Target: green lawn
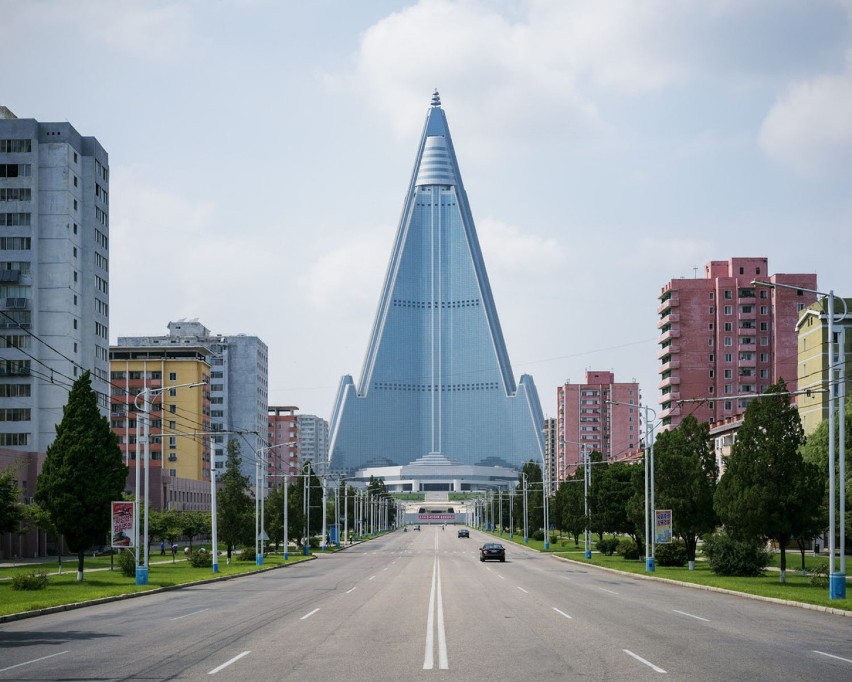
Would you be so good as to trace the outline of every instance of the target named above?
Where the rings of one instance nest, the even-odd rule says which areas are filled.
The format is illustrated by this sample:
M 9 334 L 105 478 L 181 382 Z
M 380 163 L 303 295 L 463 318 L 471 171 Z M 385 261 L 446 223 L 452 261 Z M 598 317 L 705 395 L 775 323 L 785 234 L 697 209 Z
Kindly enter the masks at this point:
M 787 572 L 785 585 L 780 583 L 778 571 L 768 570 L 762 577 L 746 578 L 719 576 L 713 573 L 706 561 L 697 561 L 695 570 L 691 571 L 686 567 L 657 567 L 653 574 L 647 574 L 644 560 L 628 561 L 619 556 L 606 556 L 594 551 L 590 560 L 585 559 L 582 545 L 576 548 L 572 539 L 566 541 L 563 537 L 558 543 L 551 543 L 549 553 L 576 561 L 636 574 L 649 575 L 689 583 L 697 584 L 756 595 L 852 611 L 852 600 L 848 597 L 843 600 L 830 600 L 827 586 L 812 586 L 809 578 L 801 575 L 801 556 L 798 551 L 787 552 Z M 513 542 L 524 546 L 523 536 L 516 533 L 511 541 L 508 534 L 488 533 L 506 544 Z M 806 553 L 806 569 L 811 570 L 818 564 L 827 561 L 827 557 L 814 557 Z M 543 542 L 530 539 L 526 546 L 543 552 Z M 776 554 L 769 566 L 777 568 L 780 563 L 780 556 Z
M 214 578 L 252 572 L 284 564 L 282 555 L 268 555 L 262 567 L 257 567 L 254 561 L 243 561 L 233 560 L 229 566 L 224 556 L 220 557 L 219 572 L 214 574 L 211 568 L 194 568 L 182 557 L 172 564 L 170 557 L 162 557 L 158 554 L 150 558 L 149 584 L 142 586 L 135 585 L 135 577 L 126 577 L 118 570 L 88 570 L 96 567 L 109 566 L 109 557 L 87 558 L 83 583 L 76 583 L 76 562 L 63 562 L 63 573 L 59 575 L 50 575 L 48 588 L 37 591 L 13 591 L 9 577 L 14 573 L 27 573 L 34 570 L 57 571 L 56 561 L 45 564 L 36 564 L 23 568 L 3 569 L 0 574 L 0 594 L 0 615 L 16 613 L 131 593 L 141 592 Z M 286 563 L 292 564 L 311 558 L 291 552 Z

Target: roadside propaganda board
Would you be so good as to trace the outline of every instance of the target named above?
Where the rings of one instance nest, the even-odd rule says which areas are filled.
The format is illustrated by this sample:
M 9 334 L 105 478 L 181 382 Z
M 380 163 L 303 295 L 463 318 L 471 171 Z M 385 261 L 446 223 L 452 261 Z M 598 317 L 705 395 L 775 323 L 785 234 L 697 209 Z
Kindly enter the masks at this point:
M 655 544 L 668 544 L 672 542 L 672 510 L 655 510 Z
M 446 513 L 444 514 L 419 514 L 418 517 L 419 520 L 424 522 L 433 521 L 447 521 L 451 522 L 455 520 L 455 514 Z
M 135 502 L 117 501 L 111 502 L 111 547 L 133 548 L 135 535 L 134 520 L 134 510 Z

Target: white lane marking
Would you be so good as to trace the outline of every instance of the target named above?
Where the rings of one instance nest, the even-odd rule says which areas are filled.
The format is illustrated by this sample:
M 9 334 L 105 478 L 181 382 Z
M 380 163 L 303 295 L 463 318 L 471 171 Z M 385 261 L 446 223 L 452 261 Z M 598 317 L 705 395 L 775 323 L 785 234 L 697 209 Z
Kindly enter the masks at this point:
M 656 672 L 661 673 L 666 673 L 666 671 L 653 664 L 627 649 L 623 649 L 623 652 L 627 653 L 630 656 L 651 668 Z
M 437 610 L 438 656 L 440 669 L 448 669 L 448 660 L 446 642 L 446 634 L 444 621 L 442 595 L 442 582 L 440 576 L 440 565 L 437 555 L 434 556 L 432 582 L 430 594 L 423 668 L 425 670 L 434 668 L 434 632 L 436 624 L 435 614 Z
M 389 567 L 385 567 L 381 570 L 385 571 L 388 570 Z
M 178 620 L 207 611 L 210 608 L 206 608 L 197 611 L 185 614 L 181 616 L 171 618 L 172 621 Z
M 486 567 L 485 565 L 486 570 L 491 571 L 491 568 L 490 567 L 486 565 Z
M 228 666 L 247 655 L 252 651 L 244 651 L 221 665 L 208 672 L 209 676 L 217 673 L 223 669 Z
M 440 563 L 436 556 L 438 585 L 437 600 L 438 637 L 439 655 L 439 668 L 444 670 L 448 669 L 448 661 L 446 640 L 445 625 L 443 612 L 442 587 Z
M 503 574 L 498 574 L 498 577 L 501 579 L 505 579 L 505 576 L 501 575 Z
M 516 586 L 517 588 L 518 589 L 526 594 L 528 594 L 530 593 L 523 588 L 519 586 Z
M 612 594 L 617 595 L 618 593 L 608 589 L 599 587 L 598 589 L 609 593 Z
M 433 564 L 433 571 L 427 619 L 427 625 L 424 660 L 423 667 L 424 670 L 433 669 L 434 663 L 433 659 L 434 629 L 434 607 L 436 588 L 436 570 L 437 556 L 435 556 Z
M 555 607 L 552 607 L 554 611 L 555 611 L 561 615 L 568 619 L 572 619 L 572 617 L 559 609 Z
M 849 659 L 816 650 L 813 650 L 813 652 L 827 657 L 832 658 L 846 662 L 852 663 L 852 659 Z
M 371 576 L 368 580 L 370 581 L 373 580 L 376 576 L 377 575 L 375 575 Z
M 300 620 L 304 620 L 310 617 L 320 610 L 320 608 L 317 608 L 301 617 Z
M 34 663 L 48 659 L 57 656 L 69 653 L 70 651 L 71 650 L 64 651 L 45 656 L 35 659 L 17 664 L 4 668 L 0 669 L 0 673 L 16 668 Z
M 674 612 L 683 615 L 699 620 L 706 622 L 710 622 L 709 619 L 708 619 L 675 609 L 673 609 Z
M 358 587 L 352 587 L 351 589 L 346 592 L 346 594 L 348 594 L 354 591 Z

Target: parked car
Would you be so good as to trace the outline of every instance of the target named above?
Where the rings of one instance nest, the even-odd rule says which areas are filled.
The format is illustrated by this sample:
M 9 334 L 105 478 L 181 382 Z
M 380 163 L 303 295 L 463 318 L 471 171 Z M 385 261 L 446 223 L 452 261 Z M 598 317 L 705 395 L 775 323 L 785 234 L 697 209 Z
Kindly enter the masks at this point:
M 420 525 L 415 525 L 413 528 L 413 530 L 420 531 L 421 529 Z
M 483 562 L 487 560 L 498 560 L 505 563 L 505 549 L 500 543 L 485 543 L 480 549 L 480 561 Z
M 469 530 L 465 528 L 463 528 L 458 530 L 458 538 L 469 538 Z

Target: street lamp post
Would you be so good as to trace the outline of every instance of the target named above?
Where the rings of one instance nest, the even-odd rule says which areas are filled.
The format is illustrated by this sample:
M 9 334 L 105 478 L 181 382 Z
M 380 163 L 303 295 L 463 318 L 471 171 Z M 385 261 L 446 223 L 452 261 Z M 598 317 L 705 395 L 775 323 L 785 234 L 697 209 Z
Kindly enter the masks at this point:
M 513 508 L 514 488 L 510 487 L 509 492 L 509 523 L 510 527 L 509 534 L 509 538 L 513 539 L 514 530 L 513 517 Z
M 637 405 L 630 403 L 607 400 L 606 404 L 619 405 L 631 407 L 640 407 L 645 410 L 644 477 L 645 510 L 645 544 L 646 572 L 655 572 L 655 539 L 652 532 L 653 528 L 651 517 L 655 515 L 654 480 L 654 462 L 653 425 L 648 413 L 653 412 L 656 421 L 656 412 L 647 405 Z
M 139 414 L 139 398 L 142 397 L 142 419 L 143 431 L 142 442 L 144 446 L 144 507 L 143 536 L 144 542 L 143 565 L 139 566 L 139 524 L 136 525 L 136 585 L 148 585 L 149 559 L 148 524 L 149 520 L 150 489 L 149 484 L 150 454 L 150 419 L 149 419 L 152 394 L 160 394 L 164 391 L 185 387 L 195 387 L 205 385 L 206 382 L 194 382 L 155 388 L 144 388 L 134 399 L 134 406 Z M 137 439 L 136 482 L 135 496 L 138 505 L 140 496 L 139 483 L 139 469 L 138 448 L 139 438 Z M 137 434 L 138 432 L 138 416 L 137 418 Z
M 584 539 L 584 555 L 587 560 L 591 558 L 591 538 L 589 526 L 589 506 L 588 495 L 592 484 L 591 475 L 590 457 L 586 445 L 583 443 L 584 481 L 584 516 L 585 520 Z
M 844 298 L 840 299 L 844 306 L 844 313 L 835 319 L 834 305 L 835 299 L 833 289 L 827 293 L 779 283 L 754 280 L 751 284 L 774 288 L 781 287 L 814 294 L 827 297 L 828 373 L 828 428 L 829 432 L 828 453 L 829 483 L 829 599 L 846 599 L 845 525 L 845 361 L 841 358 L 839 362 L 835 361 L 835 336 L 834 326 L 836 322 L 842 322 L 847 316 L 849 311 Z M 836 485 L 835 464 L 835 407 L 839 402 L 839 450 L 837 454 L 840 482 Z M 835 513 L 839 505 L 839 570 L 835 573 L 835 536 L 838 525 Z M 845 343 L 841 347 L 841 356 L 845 351 Z M 839 371 L 839 376 L 835 377 L 835 366 Z M 834 493 L 839 486 L 838 495 Z
M 524 530 L 524 543 L 528 544 L 528 481 L 525 472 L 523 475 L 523 500 L 524 522 L 523 528 Z

